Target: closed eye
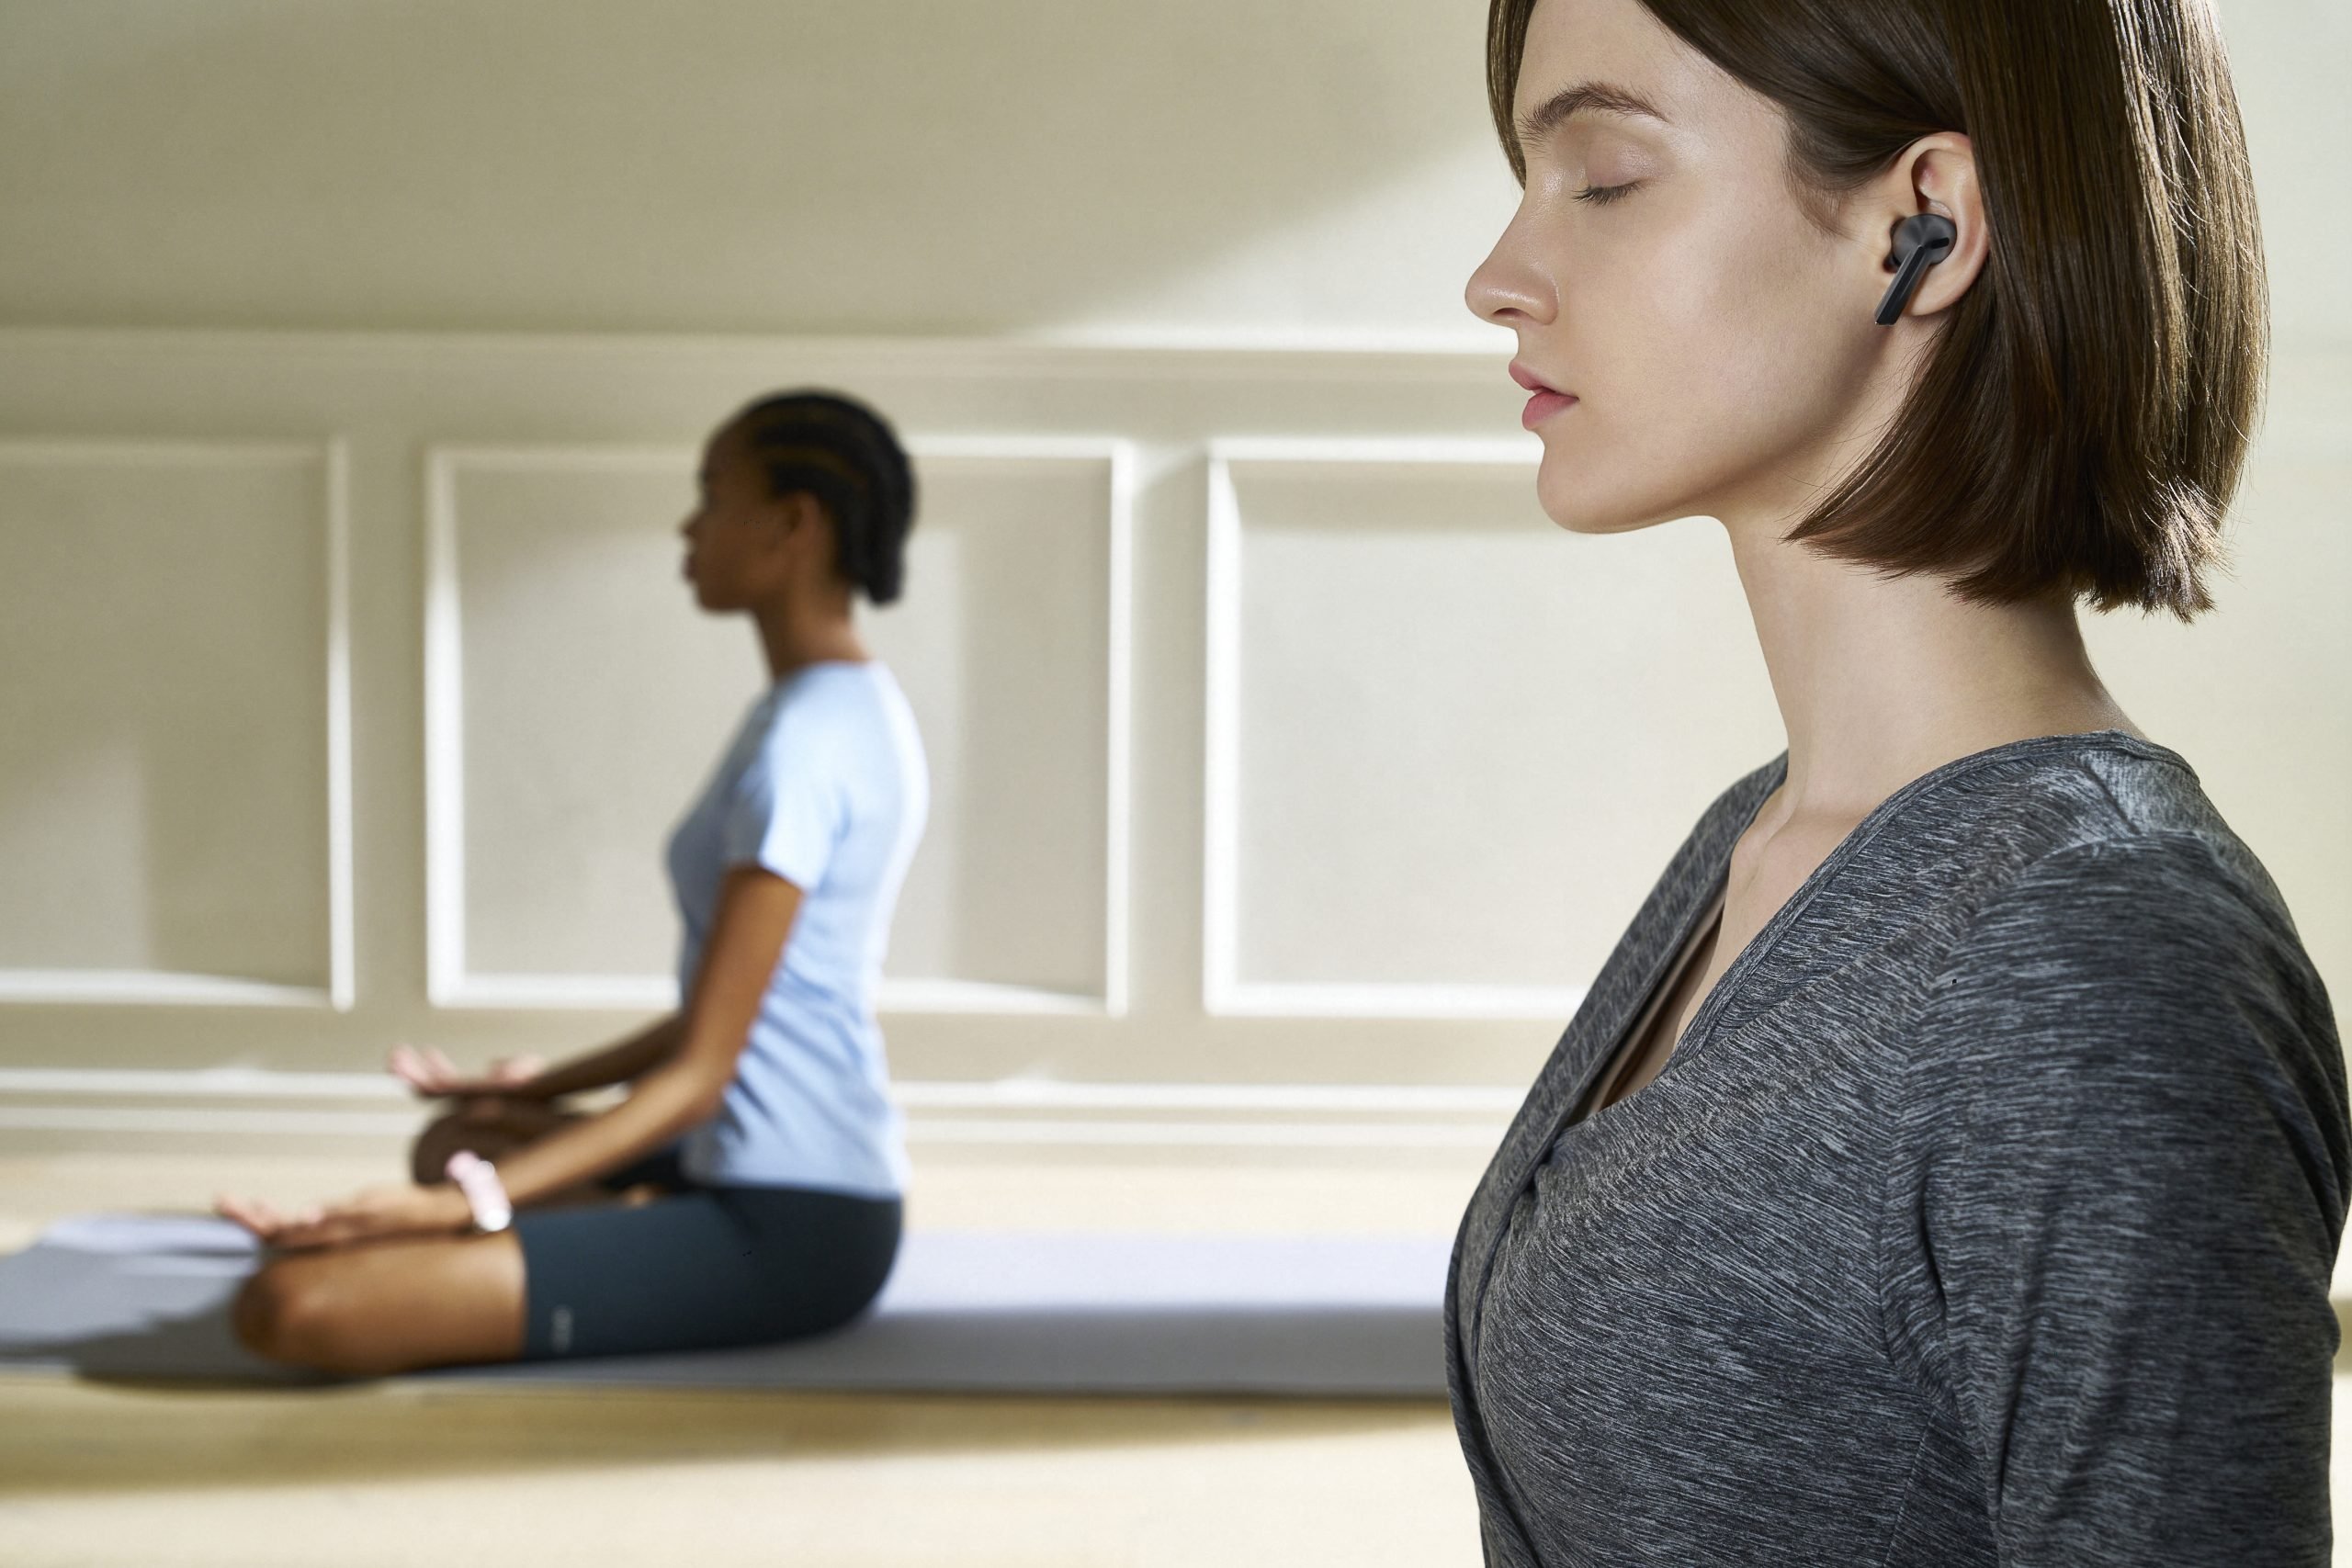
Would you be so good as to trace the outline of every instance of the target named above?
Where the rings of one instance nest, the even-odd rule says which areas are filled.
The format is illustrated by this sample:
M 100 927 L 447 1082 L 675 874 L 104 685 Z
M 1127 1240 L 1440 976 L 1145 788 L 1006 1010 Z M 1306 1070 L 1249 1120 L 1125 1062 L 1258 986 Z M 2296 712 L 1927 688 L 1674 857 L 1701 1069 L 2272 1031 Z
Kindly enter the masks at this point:
M 1575 200 L 1603 204 L 1620 199 L 1641 182 L 1633 181 L 1611 186 L 1589 186 L 1573 194 Z

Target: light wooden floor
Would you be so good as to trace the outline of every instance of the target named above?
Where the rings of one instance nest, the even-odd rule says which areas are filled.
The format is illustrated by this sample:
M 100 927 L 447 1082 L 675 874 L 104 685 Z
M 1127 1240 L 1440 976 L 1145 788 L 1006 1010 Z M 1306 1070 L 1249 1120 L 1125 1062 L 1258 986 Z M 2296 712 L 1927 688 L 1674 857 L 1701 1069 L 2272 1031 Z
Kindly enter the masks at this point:
M 514 1392 L 396 1382 L 326 1392 L 220 1392 L 89 1385 L 59 1377 L 0 1377 L 0 1563 L 9 1568 L 275 1568 L 656 1563 L 1045 1568 L 1307 1563 L 1469 1565 L 1479 1562 L 1474 1506 L 1443 1404 L 967 1398 L 552 1389 Z M 1295 1157 L 1071 1152 L 1049 1156 L 920 1153 L 910 1220 L 933 1228 L 1031 1227 L 1449 1233 L 1484 1157 L 1467 1150 Z M 256 1153 L 242 1156 L 8 1153 L 0 1145 L 0 1251 L 22 1247 L 48 1221 L 73 1212 L 198 1207 L 219 1187 L 292 1200 L 332 1194 L 383 1175 L 384 1155 Z M 2336 1365 L 2335 1492 L 2352 1497 L 2352 1348 Z

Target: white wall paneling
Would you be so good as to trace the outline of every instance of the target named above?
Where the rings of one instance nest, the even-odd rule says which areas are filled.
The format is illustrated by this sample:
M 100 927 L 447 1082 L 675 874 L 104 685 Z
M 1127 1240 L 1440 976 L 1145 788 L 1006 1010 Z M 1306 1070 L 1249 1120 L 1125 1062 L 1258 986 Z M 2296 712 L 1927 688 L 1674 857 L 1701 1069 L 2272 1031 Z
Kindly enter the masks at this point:
M 1654 680 L 1702 649 L 1718 675 L 1751 691 L 1761 682 L 1752 649 L 1741 660 L 1736 586 L 1725 592 L 1718 526 L 1700 518 L 1622 539 L 1562 539 L 1533 502 L 1534 440 L 1231 438 L 1210 446 L 1204 811 L 1204 1006 L 1217 1016 L 1560 1020 L 1571 1015 L 1645 883 L 1643 863 L 1613 855 L 1617 824 L 1645 815 L 1626 786 L 1648 768 L 1594 752 L 1644 724 L 1633 660 Z M 1775 750 L 1768 696 L 1758 720 L 1714 737 L 1660 737 L 1659 761 L 1706 776 L 1745 771 Z M 1716 618 L 1712 632 L 1678 642 L 1671 636 L 1695 608 Z
M 1493 1132 L 1680 839 L 1714 795 L 1781 748 L 1777 713 L 1721 528 L 1700 518 L 1608 537 L 1565 535 L 1541 514 L 1501 352 L 1122 348 L 938 340 L 310 334 L 0 328 L 0 1109 L 43 1138 L 362 1134 L 417 1113 L 368 1077 L 398 1040 L 466 1059 L 594 1049 L 670 1003 L 673 933 L 661 845 L 763 678 L 746 626 L 700 615 L 676 570 L 695 450 L 715 423 L 763 389 L 819 384 L 862 395 L 910 437 L 923 489 L 905 600 L 865 623 L 915 704 L 933 761 L 935 811 L 892 935 L 885 1035 L 922 1140 L 1465 1147 Z M 2195 626 L 2090 619 L 2098 662 L 2139 724 L 2196 761 L 2216 802 L 2277 874 L 2324 976 L 2341 987 L 2352 942 L 2352 852 L 2327 783 L 2352 761 L 2345 621 L 2333 604 L 2352 355 L 2283 342 L 2218 615 Z
M 927 1080 L 898 1086 L 916 1144 L 1036 1145 L 1168 1147 L 1365 1147 L 1476 1148 L 1491 1145 L 1520 1099 L 1517 1090 L 1483 1088 Z M 0 1131 L 175 1135 L 396 1138 L 413 1132 L 417 1118 L 407 1092 L 382 1074 L 334 1072 L 0 1069 Z
M 699 616 L 679 578 L 675 523 L 691 499 L 692 448 L 438 446 L 426 457 L 425 737 L 429 987 L 435 1004 L 453 1008 L 653 1009 L 674 1005 L 674 920 L 659 868 L 659 846 L 764 680 L 742 621 Z M 906 686 L 933 762 L 932 823 L 900 902 L 881 1005 L 889 1011 L 1123 1016 L 1127 1007 L 1133 457 L 1130 443 L 1081 436 L 910 436 L 920 497 L 908 562 L 917 610 L 861 610 L 867 638 Z
M 343 442 L 105 438 L 0 439 L 0 732 L 7 737 L 0 792 L 0 1003 L 351 1009 L 356 1001 L 346 463 Z

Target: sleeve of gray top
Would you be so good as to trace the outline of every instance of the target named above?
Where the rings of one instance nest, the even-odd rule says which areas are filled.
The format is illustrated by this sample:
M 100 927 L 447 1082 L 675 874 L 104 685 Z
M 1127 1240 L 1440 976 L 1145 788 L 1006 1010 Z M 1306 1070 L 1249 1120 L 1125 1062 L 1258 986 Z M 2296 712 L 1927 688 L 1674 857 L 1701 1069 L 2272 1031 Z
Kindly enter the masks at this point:
M 2352 1157 L 2343 1062 L 2327 998 L 2281 907 L 2256 897 L 2194 834 L 2149 833 L 2073 847 L 2036 863 L 1983 908 L 1925 1007 L 1901 1122 L 1918 1175 L 1912 1224 L 1887 1235 L 1889 1299 L 1911 1292 L 1918 1375 L 1949 1390 L 1979 1474 L 2003 1567 L 2327 1565 L 2332 1364 L 2340 1334 L 2328 1295 Z

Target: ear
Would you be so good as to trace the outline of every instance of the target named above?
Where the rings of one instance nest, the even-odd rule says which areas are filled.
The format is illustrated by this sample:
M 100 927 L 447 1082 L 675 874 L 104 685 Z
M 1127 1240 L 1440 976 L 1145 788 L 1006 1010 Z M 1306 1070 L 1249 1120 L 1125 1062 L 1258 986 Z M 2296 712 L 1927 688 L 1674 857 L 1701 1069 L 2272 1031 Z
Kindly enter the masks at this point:
M 808 491 L 796 490 L 770 500 L 767 513 L 776 525 L 772 536 L 772 547 L 783 554 L 810 555 L 819 564 L 829 566 L 833 547 L 832 534 L 820 502 Z
M 1896 328 L 1915 320 L 1934 317 L 1957 304 L 1978 277 L 1989 253 L 1989 236 L 1972 142 L 1965 134 L 1946 131 L 1921 138 L 1905 149 L 1885 174 L 1860 193 L 1859 234 L 1872 270 L 1871 297 L 1860 309 L 1866 316 L 1894 275 L 1884 260 L 1892 251 L 1894 229 L 1905 219 L 1933 211 L 1951 220 L 1957 232 L 1947 256 L 1928 268 L 1910 296 Z

